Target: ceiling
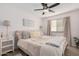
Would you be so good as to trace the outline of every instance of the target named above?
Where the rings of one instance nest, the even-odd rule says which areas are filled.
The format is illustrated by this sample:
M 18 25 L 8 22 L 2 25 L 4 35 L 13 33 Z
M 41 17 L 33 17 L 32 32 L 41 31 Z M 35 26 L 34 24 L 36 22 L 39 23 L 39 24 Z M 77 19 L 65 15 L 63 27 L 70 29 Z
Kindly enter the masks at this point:
M 38 17 L 42 17 L 42 15 L 41 15 L 43 11 L 34 11 L 34 9 L 37 9 L 42 8 L 41 4 L 39 3 L 15 3 L 17 4 L 13 3 L 12 4 L 10 3 L 8 4 L 0 4 L 0 6 L 4 5 L 7 6 L 11 6 L 12 8 L 12 6 L 20 9 L 21 10 L 26 11 L 24 12 L 29 12 L 29 13 L 34 15 Z M 48 13 L 45 15 L 44 16 L 56 15 L 57 14 L 69 11 L 75 9 L 79 8 L 79 3 L 61 3 L 60 5 L 53 8 L 50 8 L 56 12 L 54 13 Z M 52 3 L 48 3 L 48 5 L 54 4 Z
M 48 13 L 45 15 L 44 16 L 49 16 L 54 15 L 65 12 L 75 9 L 79 8 L 79 3 L 62 3 L 58 6 L 53 8 L 50 8 L 56 12 L 54 13 Z M 35 15 L 39 17 L 41 17 L 44 15 L 41 15 L 43 11 L 34 11 L 34 9 L 37 9 L 42 8 L 41 4 L 39 3 L 29 3 L 25 4 L 16 4 L 18 8 L 18 5 L 20 9 L 21 8 L 29 12 L 30 12 Z M 55 3 L 53 3 L 48 3 L 48 5 L 51 5 Z

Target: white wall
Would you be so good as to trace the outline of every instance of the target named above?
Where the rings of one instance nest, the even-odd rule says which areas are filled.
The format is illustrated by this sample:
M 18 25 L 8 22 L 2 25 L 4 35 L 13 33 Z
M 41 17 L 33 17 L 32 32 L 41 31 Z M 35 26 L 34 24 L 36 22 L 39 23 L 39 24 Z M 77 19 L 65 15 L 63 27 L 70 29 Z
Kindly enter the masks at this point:
M 71 29 L 72 41 L 72 46 L 76 46 L 75 45 L 73 37 L 78 37 L 79 39 L 79 9 L 76 10 L 64 13 L 57 15 L 49 17 L 45 17 L 41 19 L 44 20 L 42 19 L 52 20 L 57 18 L 61 18 L 65 17 L 70 16 L 71 24 Z
M 36 17 L 35 15 L 30 12 L 26 11 L 28 10 L 23 9 L 22 10 L 18 4 L 17 5 L 15 4 L 0 4 L 0 21 L 9 20 L 10 22 L 10 26 L 11 24 L 10 29 L 14 31 L 17 30 L 23 30 L 21 29 L 25 30 L 34 29 L 39 29 L 40 23 L 40 18 Z M 23 26 L 22 23 L 23 18 L 33 20 L 34 24 L 34 26 L 32 27 Z M 2 28 L 3 31 L 4 28 L 0 26 L 0 32 Z M 16 8 L 16 6 L 17 6 L 17 7 Z

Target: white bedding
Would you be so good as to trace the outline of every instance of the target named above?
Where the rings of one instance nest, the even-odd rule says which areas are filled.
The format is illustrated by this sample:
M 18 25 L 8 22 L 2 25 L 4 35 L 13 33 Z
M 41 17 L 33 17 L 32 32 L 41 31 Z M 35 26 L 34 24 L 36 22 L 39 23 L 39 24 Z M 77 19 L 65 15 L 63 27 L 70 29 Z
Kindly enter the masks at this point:
M 18 42 L 18 46 L 24 51 L 25 50 L 30 52 L 30 56 L 31 55 L 34 56 L 62 56 L 64 53 L 64 51 L 66 47 L 67 43 L 65 38 L 64 37 L 56 36 L 54 37 L 44 36 L 41 38 L 36 38 L 24 39 L 20 39 Z M 59 47 L 52 46 L 48 45 L 46 45 L 47 42 L 55 44 L 59 46 Z M 29 53 L 25 52 L 25 53 L 29 54 Z

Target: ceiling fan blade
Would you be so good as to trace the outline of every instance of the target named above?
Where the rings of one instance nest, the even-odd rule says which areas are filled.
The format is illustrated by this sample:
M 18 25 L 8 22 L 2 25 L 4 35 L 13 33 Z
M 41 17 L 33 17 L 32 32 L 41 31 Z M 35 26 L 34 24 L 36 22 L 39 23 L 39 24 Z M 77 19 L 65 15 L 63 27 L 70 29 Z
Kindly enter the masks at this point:
M 47 8 L 51 8 L 59 5 L 61 3 L 56 3 L 52 5 Z
M 33 9 L 36 11 L 45 10 L 43 9 Z
M 51 10 L 48 11 L 54 13 L 56 12 L 52 10 Z

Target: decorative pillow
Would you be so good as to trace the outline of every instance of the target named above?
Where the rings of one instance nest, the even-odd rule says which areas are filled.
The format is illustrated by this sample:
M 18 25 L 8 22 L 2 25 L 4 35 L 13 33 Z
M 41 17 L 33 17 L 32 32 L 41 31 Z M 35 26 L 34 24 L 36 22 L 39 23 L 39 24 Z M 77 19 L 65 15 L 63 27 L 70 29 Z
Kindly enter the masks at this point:
M 16 31 L 15 34 L 15 39 L 21 39 L 21 31 Z
M 34 31 L 30 33 L 32 39 L 33 38 L 41 38 L 42 34 L 40 31 Z
M 21 33 L 22 37 L 21 39 L 26 39 L 30 38 L 30 33 L 26 31 L 24 31 Z

